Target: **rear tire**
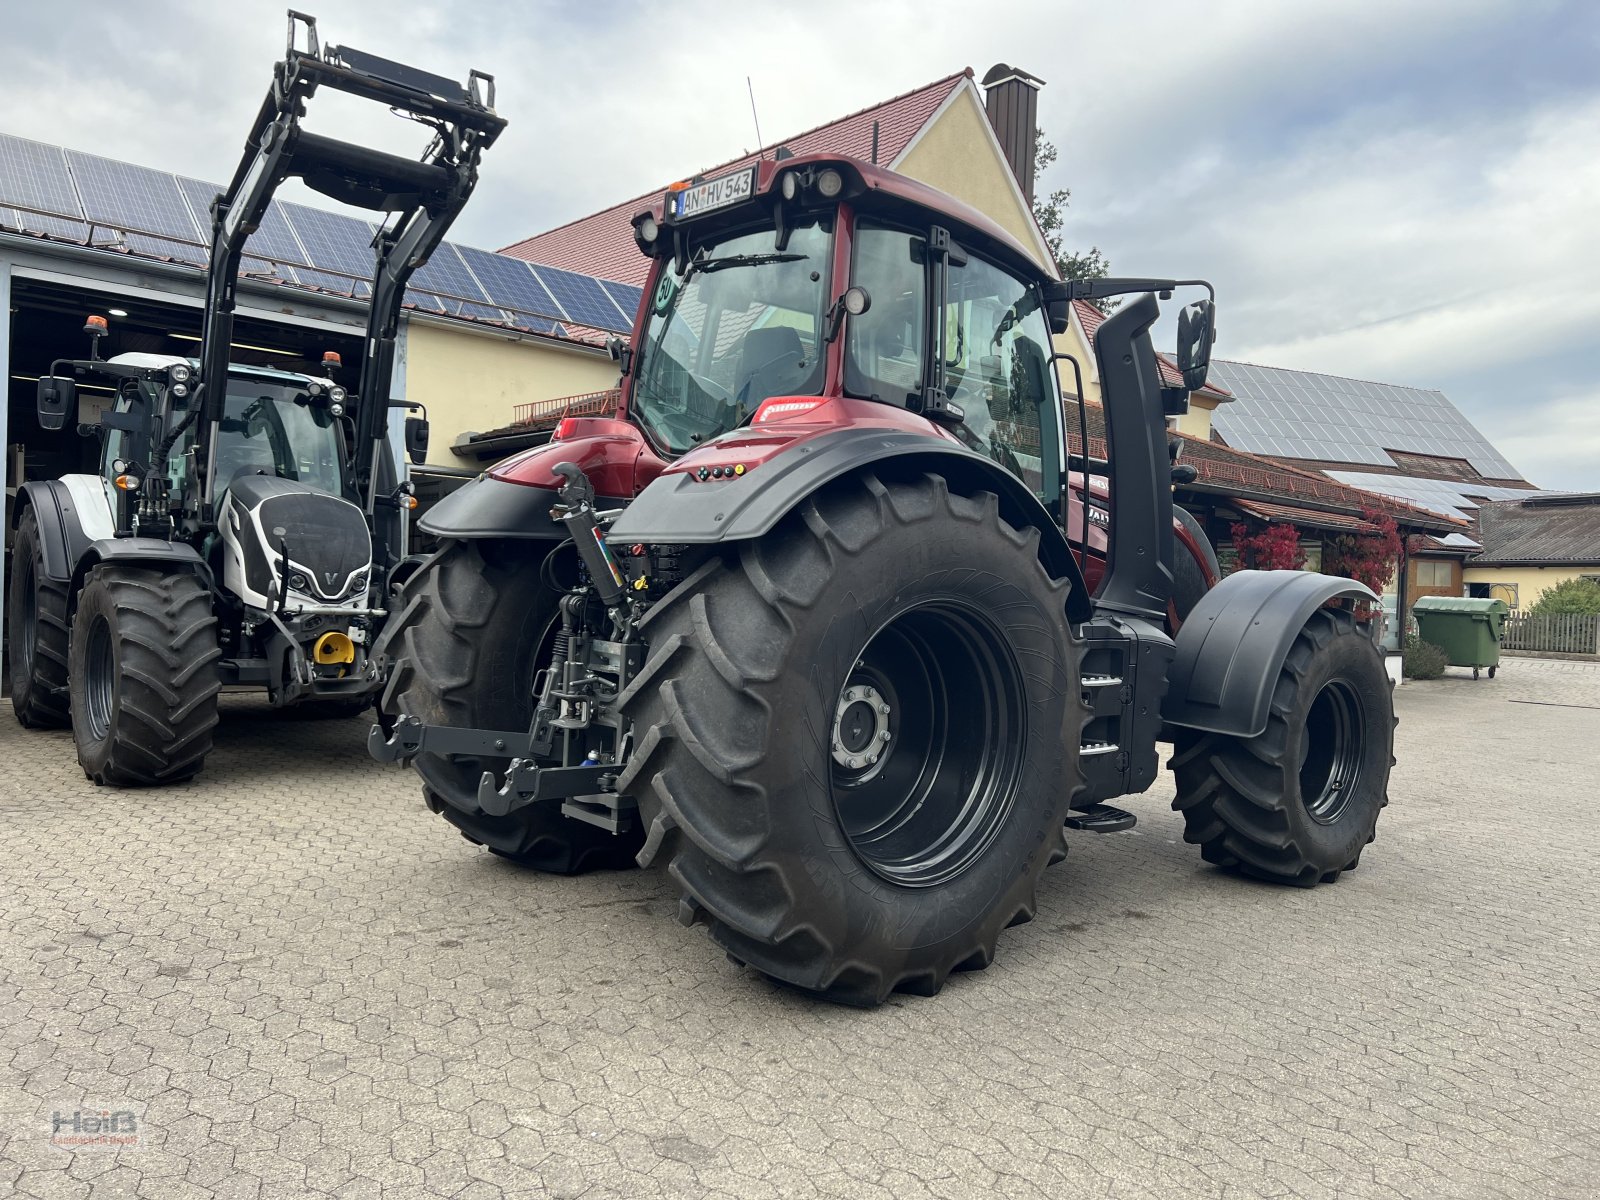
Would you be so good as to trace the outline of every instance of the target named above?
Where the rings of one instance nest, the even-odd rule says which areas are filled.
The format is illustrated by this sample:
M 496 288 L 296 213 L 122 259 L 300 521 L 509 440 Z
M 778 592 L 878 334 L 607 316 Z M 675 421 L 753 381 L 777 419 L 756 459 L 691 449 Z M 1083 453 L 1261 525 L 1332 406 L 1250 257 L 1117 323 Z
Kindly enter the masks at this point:
M 36 514 L 30 505 L 20 518 L 13 544 L 7 635 L 10 655 L 10 678 L 12 707 L 20 724 L 28 728 L 61 728 L 71 723 L 68 689 L 68 585 L 46 575 Z
M 218 715 L 219 681 L 216 662 L 220 654 L 210 592 L 195 574 L 107 564 L 93 568 L 81 593 L 73 625 L 71 656 L 71 707 L 78 758 L 87 776 L 98 784 L 123 787 L 164 785 L 185 781 L 199 773 L 210 750 Z
M 1049 579 L 1037 557 L 1037 534 L 1002 521 L 995 495 L 959 496 L 938 476 L 889 485 L 868 475 L 839 481 L 810 498 L 768 535 L 706 563 L 648 613 L 641 627 L 652 653 L 621 702 L 637 744 L 618 786 L 637 800 L 649 833 L 640 861 L 665 860 L 683 893 L 679 916 L 708 923 L 711 935 L 736 961 L 835 1002 L 874 1006 L 897 989 L 932 995 L 952 971 L 987 967 L 1002 929 L 1033 917 L 1037 876 L 1064 852 L 1063 822 L 1077 779 L 1082 711 L 1077 683 L 1081 648 L 1065 619 L 1066 581 Z
M 1355 869 L 1386 803 L 1395 729 L 1391 685 L 1381 653 L 1349 611 L 1321 609 L 1313 613 L 1291 648 L 1273 693 L 1267 730 L 1251 739 L 1188 732 L 1178 736 L 1172 761 L 1177 793 L 1173 806 L 1184 814 L 1186 841 L 1199 845 L 1205 861 L 1257 878 L 1304 887 L 1336 881 L 1343 871 Z
M 547 666 L 561 597 L 543 581 L 540 568 L 550 544 L 452 541 L 400 586 L 400 612 L 381 637 L 377 650 L 394 664 L 380 708 L 387 717 L 407 713 L 428 724 L 506 730 L 527 730 L 533 717 L 535 673 Z M 412 763 L 424 782 L 425 803 L 472 841 L 518 864 L 553 873 L 573 874 L 596 868 L 631 867 L 643 834 L 613 835 L 592 825 L 560 816 L 559 806 L 541 802 L 499 817 L 484 813 L 477 804 L 478 783 L 484 770 L 503 775 L 509 759 L 419 754 Z

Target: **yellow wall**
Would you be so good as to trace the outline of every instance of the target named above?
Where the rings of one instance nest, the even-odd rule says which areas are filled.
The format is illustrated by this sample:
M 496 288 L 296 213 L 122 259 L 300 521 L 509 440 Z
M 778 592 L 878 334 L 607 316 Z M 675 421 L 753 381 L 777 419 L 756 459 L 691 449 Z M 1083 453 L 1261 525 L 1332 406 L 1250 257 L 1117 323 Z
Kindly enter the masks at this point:
M 1218 405 L 1216 400 L 1191 393 L 1188 413 L 1184 414 L 1175 420 L 1178 431 L 1204 441 L 1210 441 L 1212 413 Z
M 407 336 L 406 399 L 426 404 L 431 427 L 428 463 L 456 467 L 473 464 L 453 454 L 451 448 L 460 433 L 485 431 L 510 424 L 516 405 L 612 388 L 617 383 L 617 365 L 601 352 L 590 353 L 533 340 L 514 341 L 509 338 L 413 322 Z
M 919 140 L 893 165 L 895 170 L 943 191 L 971 205 L 1012 234 L 1037 257 L 1035 229 L 1032 218 L 1012 186 L 1010 168 L 992 140 L 987 117 L 972 88 L 963 86 L 950 106 L 923 133 Z
M 1515 585 L 1517 595 L 1514 597 L 1507 592 L 1491 591 L 1491 597 L 1502 599 L 1514 607 L 1524 611 L 1533 605 L 1544 590 L 1573 578 L 1600 574 L 1600 563 L 1588 566 L 1528 567 L 1495 567 L 1467 565 L 1464 575 L 1465 584 Z

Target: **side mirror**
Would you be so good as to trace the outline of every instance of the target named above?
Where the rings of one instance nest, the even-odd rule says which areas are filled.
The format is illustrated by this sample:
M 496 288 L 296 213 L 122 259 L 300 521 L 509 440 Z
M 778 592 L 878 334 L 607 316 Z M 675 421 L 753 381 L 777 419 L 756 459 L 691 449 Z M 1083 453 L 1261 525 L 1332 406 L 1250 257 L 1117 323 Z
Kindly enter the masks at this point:
M 52 430 L 62 429 L 70 412 L 76 420 L 77 402 L 77 386 L 75 380 L 67 377 L 46 376 L 38 379 L 37 394 L 37 412 L 41 429 Z
M 407 453 L 412 463 L 421 464 L 425 462 L 428 453 L 430 427 L 427 418 L 407 417 L 404 423 L 404 440 Z
M 633 349 L 623 338 L 614 336 L 607 340 L 606 349 L 609 356 L 612 360 L 618 363 L 620 373 L 624 378 L 630 374 L 633 358 Z
M 1178 318 L 1177 357 L 1185 388 L 1189 391 L 1197 391 L 1205 385 L 1209 367 L 1211 347 L 1215 337 L 1215 304 L 1208 299 L 1190 304 L 1181 311 Z
M 1050 327 L 1052 333 L 1058 335 L 1066 333 L 1070 325 L 1070 295 L 1067 285 L 1060 281 L 1050 281 L 1043 285 L 1043 300 Z

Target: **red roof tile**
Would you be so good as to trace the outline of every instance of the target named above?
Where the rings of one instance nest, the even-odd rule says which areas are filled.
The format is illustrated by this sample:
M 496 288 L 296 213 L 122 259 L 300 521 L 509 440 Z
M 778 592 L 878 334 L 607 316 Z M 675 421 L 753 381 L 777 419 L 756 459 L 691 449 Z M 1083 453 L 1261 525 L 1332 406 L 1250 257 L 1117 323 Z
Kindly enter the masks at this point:
M 971 67 L 963 71 L 800 134 L 780 140 L 754 153 L 702 170 L 698 175 L 713 175 L 755 162 L 781 145 L 798 155 L 813 153 L 840 153 L 868 160 L 871 156 L 874 121 L 878 124 L 878 163 L 892 163 L 963 80 L 972 77 Z M 665 184 L 644 195 L 506 247 L 502 253 L 534 262 L 639 286 L 644 285 L 650 261 L 638 252 L 632 237 L 630 218 L 665 192 Z

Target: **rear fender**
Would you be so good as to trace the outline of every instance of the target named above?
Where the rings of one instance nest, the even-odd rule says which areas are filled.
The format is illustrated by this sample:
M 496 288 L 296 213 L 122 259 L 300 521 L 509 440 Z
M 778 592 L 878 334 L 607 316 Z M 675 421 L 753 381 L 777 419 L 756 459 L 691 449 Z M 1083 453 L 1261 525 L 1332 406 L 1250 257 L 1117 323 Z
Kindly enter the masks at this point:
M 716 545 L 761 538 L 810 495 L 834 479 L 888 465 L 900 474 L 937 473 L 962 492 L 991 491 L 999 497 L 1001 515 L 1014 527 L 1038 529 L 1040 561 L 1054 577 L 1066 577 L 1072 584 L 1067 606 L 1069 619 L 1077 624 L 1088 619 L 1092 610 L 1081 574 L 1056 521 L 1024 484 L 999 466 L 955 443 L 924 433 L 869 426 L 843 428 L 803 438 L 740 477 L 701 480 L 686 471 L 675 471 L 654 480 L 612 526 L 607 540 L 620 543 Z
M 13 517 L 14 524 L 28 508 L 34 511 L 39 530 L 44 572 L 50 579 L 62 582 L 72 581 L 75 569 L 97 539 L 109 536 L 112 530 L 109 503 L 104 497 L 103 486 L 97 476 L 74 476 L 67 479 L 32 481 L 22 486 Z
M 1245 738 L 1257 737 L 1266 729 L 1272 692 L 1294 641 L 1313 612 L 1338 596 L 1377 602 L 1377 594 L 1356 581 L 1300 571 L 1243 571 L 1228 576 L 1207 592 L 1185 620 L 1179 633 L 1162 715 L 1166 725 Z

